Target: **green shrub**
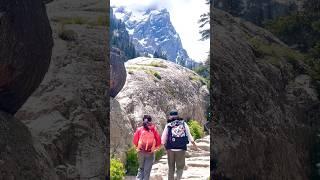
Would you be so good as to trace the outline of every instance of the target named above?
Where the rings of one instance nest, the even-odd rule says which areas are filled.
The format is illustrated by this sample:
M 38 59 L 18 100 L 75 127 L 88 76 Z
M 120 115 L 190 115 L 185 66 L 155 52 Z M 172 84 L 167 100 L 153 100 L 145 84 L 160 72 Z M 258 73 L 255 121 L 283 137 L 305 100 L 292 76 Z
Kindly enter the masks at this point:
M 147 70 L 145 70 L 145 72 L 151 75 L 152 75 L 158 79 L 161 80 L 161 76 L 160 76 L 159 72 L 149 69 Z
M 198 122 L 194 120 L 189 120 L 188 123 L 187 123 L 190 129 L 190 132 L 194 139 L 194 140 L 202 138 L 204 134 L 204 130 L 201 124 Z
M 64 30 L 62 31 L 58 33 L 60 34 L 58 34 L 61 39 L 67 41 L 75 41 L 77 38 L 77 33 L 75 31 L 71 30 Z
M 112 157 L 110 164 L 110 179 L 113 180 L 123 180 L 125 175 L 125 170 L 123 164 L 120 160 L 113 158 Z
M 134 74 L 134 73 L 131 69 L 130 71 L 129 69 L 128 74 Z
M 190 80 L 195 82 L 199 82 L 203 85 L 208 85 L 208 84 L 210 80 L 208 79 L 206 79 L 200 76 L 196 75 L 193 75 L 189 76 L 189 78 Z
M 156 161 L 160 160 L 163 155 L 165 154 L 165 150 L 162 148 L 160 149 L 159 150 L 155 152 L 155 159 Z
M 159 73 L 158 72 L 154 72 L 153 74 L 157 79 L 161 80 L 161 77 Z
M 58 31 L 58 35 L 62 40 L 69 41 L 75 41 L 77 39 L 78 35 L 75 31 L 71 30 L 69 30 L 65 29 L 65 27 L 63 23 L 62 26 L 61 24 Z
M 138 160 L 137 152 L 135 148 L 133 147 L 131 147 L 126 153 L 126 169 L 127 175 L 135 175 L 137 174 L 139 165 Z
M 209 73 L 210 75 L 209 70 L 210 66 L 206 65 L 207 66 L 202 65 L 200 66 L 195 68 L 194 71 L 201 76 L 205 78 L 209 78 Z

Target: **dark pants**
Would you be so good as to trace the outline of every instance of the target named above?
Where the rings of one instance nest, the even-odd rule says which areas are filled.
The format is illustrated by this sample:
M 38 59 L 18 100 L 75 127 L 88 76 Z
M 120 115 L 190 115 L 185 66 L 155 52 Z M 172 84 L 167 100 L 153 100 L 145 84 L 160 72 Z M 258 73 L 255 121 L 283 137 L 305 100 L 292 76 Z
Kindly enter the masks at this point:
M 175 151 L 167 150 L 168 162 L 169 169 L 168 176 L 168 180 L 174 180 L 175 167 L 177 169 L 176 172 L 176 179 L 179 180 L 182 178 L 182 175 L 185 164 L 185 152 L 187 152 L 183 150 L 181 151 Z
M 151 169 L 155 159 L 154 153 L 150 153 L 138 152 L 138 156 L 139 166 L 138 173 L 136 177 L 137 180 L 149 180 L 150 176 Z

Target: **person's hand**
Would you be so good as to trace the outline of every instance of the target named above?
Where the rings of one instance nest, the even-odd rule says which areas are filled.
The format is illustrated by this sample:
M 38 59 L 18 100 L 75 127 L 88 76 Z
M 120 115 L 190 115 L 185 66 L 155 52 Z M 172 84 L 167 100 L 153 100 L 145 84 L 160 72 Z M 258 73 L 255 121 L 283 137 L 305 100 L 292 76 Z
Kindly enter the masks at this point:
M 194 141 L 192 143 L 195 150 L 198 151 L 200 150 Z
M 159 146 L 154 148 L 154 151 L 157 151 L 161 149 L 161 145 Z

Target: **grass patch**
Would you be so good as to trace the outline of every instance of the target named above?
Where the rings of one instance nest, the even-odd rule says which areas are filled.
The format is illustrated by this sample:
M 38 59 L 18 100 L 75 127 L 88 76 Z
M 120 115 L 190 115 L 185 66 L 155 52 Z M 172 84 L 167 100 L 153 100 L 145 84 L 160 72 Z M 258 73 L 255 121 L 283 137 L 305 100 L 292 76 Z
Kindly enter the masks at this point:
M 58 22 L 64 25 L 71 24 L 83 25 L 96 26 L 109 26 L 109 22 L 107 17 L 105 16 L 98 16 L 96 20 L 90 21 L 86 18 L 77 16 L 78 17 L 57 17 L 52 19 L 52 21 L 57 22 Z
M 154 70 L 148 69 L 144 71 L 147 72 L 145 73 L 152 75 L 156 78 L 160 80 L 161 80 L 161 76 L 159 72 L 158 72 Z
M 279 67 L 281 63 L 282 60 L 286 60 L 286 61 L 294 66 L 298 65 L 298 60 L 302 60 L 306 57 L 301 53 L 297 51 L 291 49 L 287 47 L 282 46 L 278 44 L 265 42 L 260 39 L 256 37 L 253 37 L 248 40 L 249 43 L 253 48 L 257 57 L 263 59 L 264 59 L 271 64 Z
M 138 157 L 136 149 L 133 147 L 131 147 L 126 153 L 126 164 L 125 166 L 126 170 L 126 174 L 129 175 L 136 175 L 138 171 L 139 164 L 138 161 Z
M 99 17 L 95 20 L 97 21 L 91 21 L 87 23 L 88 25 L 93 26 L 109 26 L 109 22 L 106 16 L 97 16 Z
M 149 64 L 146 65 L 148 66 L 159 67 L 163 68 L 167 68 L 167 65 L 163 64 L 163 62 L 153 61 Z
M 189 78 L 190 80 L 195 82 L 199 82 L 203 85 L 209 85 L 209 79 L 206 79 L 200 76 L 196 75 L 193 75 L 189 76 Z
M 133 74 L 133 71 L 143 71 L 148 74 L 153 76 L 159 80 L 163 79 L 162 78 L 159 72 L 158 72 L 154 70 L 138 66 L 129 66 L 131 67 L 127 67 L 128 71 L 132 71 Z
M 125 169 L 122 162 L 118 159 L 112 158 L 110 162 L 110 178 L 113 180 L 123 180 L 125 175 Z
M 82 17 L 57 17 L 51 20 L 55 21 L 53 22 L 58 22 L 62 24 L 77 24 L 79 25 L 88 24 L 88 20 Z
M 164 148 L 163 148 L 159 149 L 159 150 L 155 152 L 155 160 L 157 161 L 161 159 L 161 158 L 165 153 L 165 152 Z

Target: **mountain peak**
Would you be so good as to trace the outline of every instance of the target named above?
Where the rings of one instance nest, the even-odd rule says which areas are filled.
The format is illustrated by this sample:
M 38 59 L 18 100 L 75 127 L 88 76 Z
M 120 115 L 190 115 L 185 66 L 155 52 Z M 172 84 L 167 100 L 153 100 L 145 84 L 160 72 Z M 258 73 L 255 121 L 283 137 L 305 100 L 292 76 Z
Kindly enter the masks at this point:
M 157 9 L 153 8 L 149 8 L 142 11 L 130 11 L 121 9 L 119 10 L 115 10 L 116 17 L 121 19 L 126 25 L 127 30 L 132 38 L 132 41 L 135 46 L 137 52 L 143 55 L 149 54 L 160 53 L 165 53 L 168 60 L 187 67 L 192 67 L 197 64 L 193 60 L 189 58 L 187 51 L 183 48 L 179 34 L 176 31 L 170 19 L 170 15 L 169 11 L 165 8 Z

